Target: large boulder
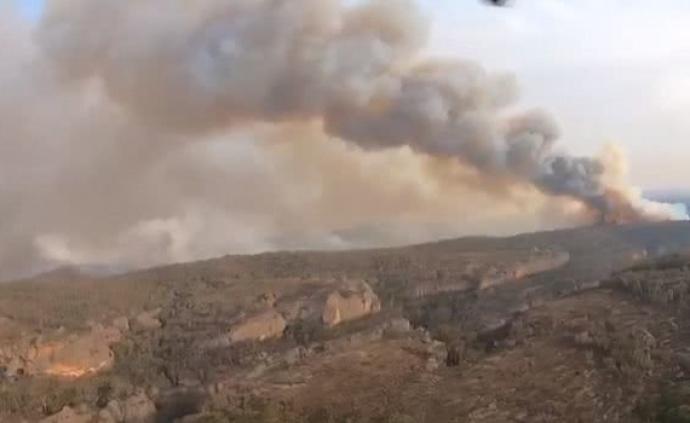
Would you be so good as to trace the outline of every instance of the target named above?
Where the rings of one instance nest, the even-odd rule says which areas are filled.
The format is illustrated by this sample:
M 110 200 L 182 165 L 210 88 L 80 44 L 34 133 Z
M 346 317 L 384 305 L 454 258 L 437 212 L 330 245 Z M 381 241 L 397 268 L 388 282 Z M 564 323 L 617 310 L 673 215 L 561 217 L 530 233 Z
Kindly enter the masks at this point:
M 341 323 L 361 318 L 371 314 L 378 313 L 381 309 L 381 304 L 378 297 L 367 283 L 363 281 L 347 281 L 340 286 L 328 296 L 322 314 L 322 320 L 325 325 L 329 327 L 335 326 Z
M 143 392 L 139 392 L 139 393 L 125 400 L 122 406 L 123 421 L 127 423 L 147 423 L 155 421 L 156 408 L 155 403 Z
M 73 409 L 66 405 L 60 412 L 51 416 L 45 418 L 40 421 L 40 423 L 91 423 L 93 416 L 87 413 L 81 413 Z
M 14 320 L 4 316 L 0 316 L 0 339 L 5 338 L 9 338 L 16 334 L 18 330 L 18 325 L 14 321 Z
M 129 320 L 126 316 L 120 316 L 122 317 L 115 318 L 113 321 L 113 326 L 119 330 L 123 333 L 127 333 L 130 329 L 130 325 Z
M 157 410 L 154 402 L 143 391 L 139 391 L 134 395 L 122 401 L 111 400 L 106 407 L 100 410 L 94 423 L 153 423 L 156 419 Z
M 119 402 L 114 400 L 108 402 L 107 406 L 99 411 L 98 416 L 96 423 L 122 423 L 124 420 L 124 416 L 122 408 Z
M 260 309 L 267 309 L 275 307 L 278 300 L 277 294 L 271 291 L 267 291 L 256 298 L 255 302 L 255 306 Z
M 287 324 L 283 316 L 275 310 L 268 310 L 252 316 L 238 323 L 231 329 L 229 337 L 232 343 L 247 341 L 261 341 L 282 336 Z
M 158 316 L 162 313 L 160 308 L 152 310 L 143 312 L 137 315 L 134 320 L 134 323 L 137 328 L 144 330 L 155 330 L 161 328 L 162 324 Z
M 110 347 L 115 343 L 119 342 L 122 336 L 120 331 L 113 327 L 94 326 L 90 332 L 82 335 L 73 335 L 63 339 L 47 342 L 41 342 L 32 346 L 23 358 L 26 365 L 25 373 L 70 378 L 76 378 L 96 373 L 111 368 L 114 363 L 114 355 Z

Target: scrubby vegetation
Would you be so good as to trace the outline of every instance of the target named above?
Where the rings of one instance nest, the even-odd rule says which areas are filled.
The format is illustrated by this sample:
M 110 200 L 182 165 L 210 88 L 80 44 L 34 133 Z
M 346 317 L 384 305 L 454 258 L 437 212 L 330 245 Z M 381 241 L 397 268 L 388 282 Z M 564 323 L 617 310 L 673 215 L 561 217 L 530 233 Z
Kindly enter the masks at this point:
M 127 409 L 147 413 L 161 423 L 184 417 L 184 422 L 393 423 L 468 421 L 474 423 L 491 423 L 519 417 L 524 421 L 597 422 L 606 415 L 606 421 L 624 423 L 684 422 L 690 402 L 680 381 L 690 378 L 690 356 L 682 363 L 690 326 L 687 310 L 690 279 L 688 260 L 678 255 L 634 264 L 646 251 L 649 258 L 666 237 L 681 245 L 674 232 L 662 226 L 661 233 L 634 228 L 592 229 L 521 236 L 503 240 L 484 238 L 466 239 L 398 249 L 324 253 L 278 253 L 247 257 L 228 257 L 186 265 L 179 265 L 102 279 L 24 281 L 0 287 L 0 418 L 26 418 L 32 422 L 69 408 L 68 412 L 117 416 Z M 80 379 L 60 379 L 24 371 L 34 348 L 56 341 L 69 343 L 95 326 L 123 331 L 106 349 L 114 354 L 112 366 Z M 351 320 L 329 325 L 322 319 L 328 297 L 350 285 L 349 280 L 369 285 L 382 306 Z M 569 251 L 570 263 L 538 274 L 505 279 L 515 265 L 549 251 Z M 282 316 L 287 326 L 267 337 L 259 331 L 236 343 L 229 335 L 232 330 L 267 311 Z M 663 380 L 675 381 L 666 389 L 657 388 Z M 484 275 L 496 285 L 483 286 Z

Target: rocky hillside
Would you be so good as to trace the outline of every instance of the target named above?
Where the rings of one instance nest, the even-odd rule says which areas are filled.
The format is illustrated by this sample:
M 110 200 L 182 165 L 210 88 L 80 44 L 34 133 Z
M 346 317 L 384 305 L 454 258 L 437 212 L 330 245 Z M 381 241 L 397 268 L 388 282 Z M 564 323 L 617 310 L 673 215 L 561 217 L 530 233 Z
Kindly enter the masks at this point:
M 683 253 L 690 251 L 690 224 L 671 223 L 639 226 L 596 227 L 499 238 L 468 238 L 402 248 L 339 252 L 298 252 L 228 257 L 135 272 L 106 278 L 93 278 L 71 271 L 0 285 L 0 422 L 21 422 L 656 422 L 683 421 L 690 406 L 690 323 L 685 305 L 690 287 L 690 264 Z

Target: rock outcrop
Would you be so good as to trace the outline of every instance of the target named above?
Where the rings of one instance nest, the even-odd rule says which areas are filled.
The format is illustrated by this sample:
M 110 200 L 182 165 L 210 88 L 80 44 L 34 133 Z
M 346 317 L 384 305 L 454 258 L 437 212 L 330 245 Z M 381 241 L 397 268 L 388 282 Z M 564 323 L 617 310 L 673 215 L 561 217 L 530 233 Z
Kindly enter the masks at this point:
M 109 401 L 106 407 L 97 412 L 84 404 L 74 408 L 66 406 L 58 413 L 42 419 L 39 423 L 154 423 L 156 416 L 156 405 L 142 390 L 136 394 L 120 402 L 113 400 Z
M 271 308 L 275 307 L 278 299 L 277 295 L 273 292 L 269 291 L 262 294 L 256 298 L 255 302 L 255 306 L 260 309 Z
M 118 401 L 112 400 L 108 402 L 107 406 L 99 411 L 97 419 L 97 423 L 119 423 L 124 421 L 124 416 L 122 408 Z
M 111 368 L 114 363 L 114 355 L 110 347 L 121 340 L 122 335 L 118 328 L 96 325 L 86 334 L 74 334 L 57 338 L 49 341 L 39 339 L 31 342 L 27 341 L 17 343 L 13 349 L 3 349 L 0 355 L 0 364 L 5 363 L 9 376 L 40 375 L 68 378 L 76 378 L 92 374 Z
M 113 326 L 120 330 L 123 333 L 127 333 L 130 329 L 130 325 L 129 320 L 126 316 L 122 316 L 113 320 Z
M 483 276 L 480 280 L 480 289 L 484 289 L 500 285 L 509 281 L 522 279 L 534 275 L 559 268 L 569 263 L 571 258 L 569 252 L 563 252 L 547 250 L 538 250 L 533 252 L 529 258 L 509 265 L 504 267 L 497 268 Z
M 123 421 L 127 423 L 131 422 L 136 423 L 146 423 L 153 422 L 156 411 L 155 403 L 144 393 L 140 392 L 124 401 L 122 407 Z
M 27 371 L 31 374 L 42 374 L 52 376 L 74 378 L 96 373 L 109 368 L 114 364 L 114 355 L 110 347 L 121 339 L 121 332 L 115 328 L 107 328 L 100 326 L 95 326 L 91 332 L 81 336 L 73 335 L 64 340 L 39 344 L 30 350 L 27 359 L 28 364 Z
M 60 412 L 51 416 L 45 418 L 40 421 L 40 423 L 90 423 L 92 420 L 92 416 L 87 413 L 80 413 L 66 405 Z
M 348 281 L 328 296 L 322 314 L 322 320 L 325 325 L 329 327 L 335 326 L 341 323 L 361 318 L 368 315 L 378 313 L 381 309 L 381 304 L 378 297 L 367 283 L 363 281 Z
M 283 316 L 275 310 L 269 310 L 255 315 L 244 320 L 237 324 L 231 329 L 229 337 L 232 343 L 247 341 L 261 341 L 282 336 L 287 324 Z
M 0 316 L 0 337 L 9 337 L 13 335 L 17 332 L 17 326 L 13 320 L 4 316 Z
M 161 311 L 160 309 L 154 309 L 156 310 L 146 311 L 139 314 L 134 318 L 135 327 L 145 330 L 154 330 L 158 329 L 162 327 L 162 323 L 158 317 Z

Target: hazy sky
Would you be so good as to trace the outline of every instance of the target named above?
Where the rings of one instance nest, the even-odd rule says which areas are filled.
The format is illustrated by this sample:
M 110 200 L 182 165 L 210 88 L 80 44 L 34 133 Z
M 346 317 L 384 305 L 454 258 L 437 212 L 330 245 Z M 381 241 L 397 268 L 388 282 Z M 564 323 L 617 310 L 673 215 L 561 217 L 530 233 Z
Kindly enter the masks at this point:
M 624 155 L 607 143 L 622 145 L 632 161 L 632 182 L 646 189 L 690 189 L 689 146 L 690 122 L 684 117 L 690 103 L 690 0 L 515 0 L 510 8 L 491 7 L 477 0 L 417 0 L 433 24 L 430 42 L 419 58 L 425 70 L 399 65 L 415 63 L 417 42 L 424 34 L 425 23 L 401 1 L 384 0 L 351 16 L 329 8 L 337 1 L 356 3 L 370 0 L 332 0 L 321 10 L 319 0 L 286 0 L 278 10 L 266 10 L 258 3 L 238 13 L 236 0 L 64 0 L 53 20 L 38 28 L 33 49 L 27 28 L 40 21 L 47 0 L 0 0 L 0 180 L 0 280 L 64 264 L 134 267 L 200 259 L 224 254 L 300 248 L 347 248 L 405 244 L 468 234 L 505 234 L 590 223 L 602 212 L 610 220 L 677 217 L 679 209 L 642 199 L 625 178 Z M 491 108 L 513 94 L 511 79 L 487 77 L 473 67 L 476 61 L 490 71 L 513 72 L 522 89 L 521 111 Z M 524 111 L 535 106 L 547 111 L 560 123 L 562 138 L 551 150 L 549 141 L 559 132 L 546 114 Z M 466 59 L 473 63 L 431 66 L 430 57 Z M 234 27 L 238 18 L 247 23 L 244 31 Z M 299 52 L 292 62 L 285 51 Z M 341 22 L 340 32 L 329 26 Z
M 510 8 L 487 7 L 477 0 L 418 0 L 435 23 L 430 53 L 437 55 L 466 57 L 482 62 L 488 69 L 513 71 L 521 82 L 525 103 L 551 110 L 564 129 L 563 146 L 577 153 L 595 153 L 606 142 L 620 143 L 630 155 L 632 181 L 646 188 L 690 188 L 690 167 L 685 165 L 690 156 L 690 120 L 685 118 L 690 108 L 690 1 L 679 0 L 516 0 Z M 42 0 L 15 0 L 28 20 L 40 17 Z
M 488 8 L 475 1 L 421 0 L 435 21 L 434 52 L 477 59 L 488 67 L 515 71 L 522 84 L 524 97 L 529 104 L 541 105 L 554 113 L 564 129 L 564 144 L 573 151 L 594 152 L 603 142 L 614 141 L 624 146 L 630 155 L 633 181 L 647 188 L 661 187 L 690 188 L 690 168 L 686 165 L 690 156 L 690 121 L 687 117 L 690 107 L 690 2 L 683 0 L 517 0 L 511 8 Z
M 42 0 L 14 0 L 15 4 L 19 4 L 21 12 L 29 19 L 34 20 L 40 16 L 44 1 Z

